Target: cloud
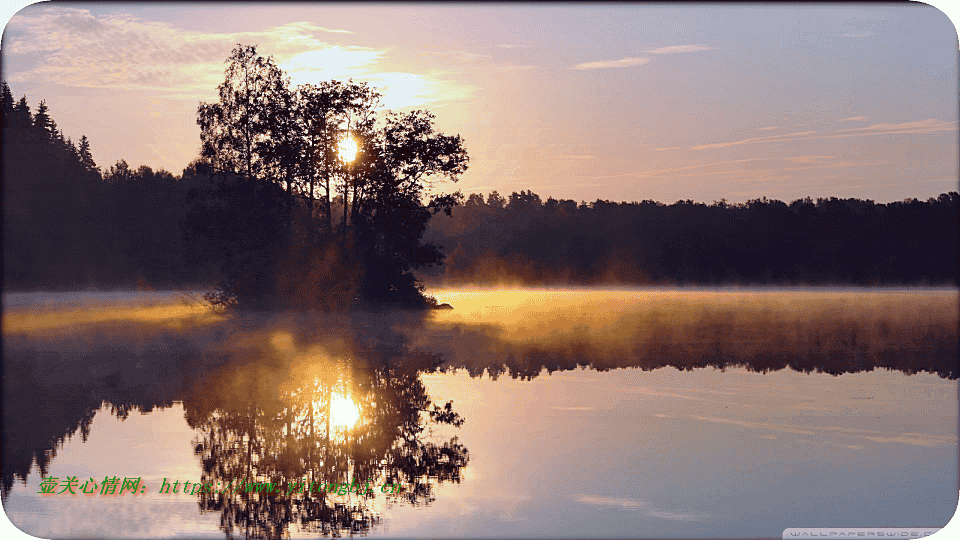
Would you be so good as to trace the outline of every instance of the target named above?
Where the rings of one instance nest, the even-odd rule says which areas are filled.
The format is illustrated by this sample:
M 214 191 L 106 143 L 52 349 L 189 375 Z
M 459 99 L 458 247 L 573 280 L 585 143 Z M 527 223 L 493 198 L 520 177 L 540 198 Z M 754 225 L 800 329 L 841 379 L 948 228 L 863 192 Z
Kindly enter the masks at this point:
M 921 121 L 907 122 L 895 124 L 889 123 L 880 123 L 865 127 L 844 129 L 831 133 L 819 134 L 815 131 L 807 131 L 764 137 L 758 137 L 726 142 L 705 144 L 692 147 L 693 150 L 698 150 L 723 148 L 748 144 L 785 142 L 801 140 L 832 139 L 876 135 L 926 134 L 953 131 L 957 130 L 957 121 L 945 122 L 934 119 L 928 119 Z
M 436 50 L 432 51 L 418 52 L 419 56 L 439 57 L 444 60 L 449 61 L 454 65 L 472 64 L 469 68 L 471 72 L 475 73 L 479 71 L 487 70 L 497 72 L 505 72 L 531 70 L 535 67 L 531 65 L 500 65 L 493 63 L 492 55 L 483 54 L 460 50 Z
M 677 45 L 673 46 L 662 47 L 644 51 L 645 53 L 662 55 L 663 54 L 671 54 L 691 52 L 696 52 L 710 50 L 715 50 L 715 48 L 711 46 L 701 45 Z
M 520 40 L 520 42 L 514 43 L 503 43 L 495 45 L 500 48 L 509 49 L 515 49 L 517 48 L 522 49 L 526 49 L 531 47 L 535 42 L 528 40 Z
M 789 174 L 797 171 L 871 167 L 889 165 L 884 161 L 835 161 L 835 156 L 802 155 L 783 157 L 759 157 L 717 162 L 702 163 L 667 169 L 645 170 L 617 176 L 629 176 L 636 179 L 655 178 L 667 175 L 672 179 L 683 178 L 717 178 L 722 176 L 733 177 L 736 181 L 749 182 L 763 182 L 768 183 L 792 178 Z M 747 165 L 760 162 L 782 162 L 765 168 L 753 168 Z M 798 166 L 788 166 L 795 163 Z
M 400 72 L 377 72 L 356 76 L 356 80 L 368 82 L 384 95 L 381 101 L 382 106 L 387 109 L 399 109 L 405 107 L 415 107 L 449 101 L 467 99 L 473 96 L 479 89 L 441 78 L 442 73 L 435 72 L 428 75 Z
M 802 429 L 791 426 L 771 423 L 766 423 L 745 421 L 726 418 L 705 416 L 693 416 L 699 420 L 712 423 L 725 423 L 753 429 L 764 429 L 797 434 L 812 435 L 815 433 L 806 429 Z
M 640 171 L 630 174 L 645 177 L 657 176 L 670 173 L 683 172 L 708 167 L 713 167 L 723 165 L 740 164 L 758 161 L 767 161 L 776 158 L 745 158 L 747 159 L 696 164 L 675 168 Z M 715 171 L 709 174 L 716 174 Z
M 553 159 L 562 160 L 594 160 L 597 156 L 593 155 L 581 154 L 575 155 L 558 155 Z
M 723 148 L 748 144 L 768 142 L 780 142 L 797 140 L 797 137 L 801 137 L 814 134 L 817 131 L 806 131 L 800 132 L 762 137 L 757 137 L 728 142 L 714 143 L 694 146 L 693 149 L 698 150 L 719 148 Z
M 775 130 L 779 128 L 778 126 L 766 126 L 768 127 L 764 127 L 758 128 L 758 130 L 763 131 L 770 131 Z
M 259 49 L 283 50 L 284 40 L 292 41 L 286 49 L 292 49 L 295 41 L 300 47 L 318 46 L 320 42 L 309 36 L 302 23 L 258 33 L 210 34 L 179 29 L 165 23 L 145 21 L 129 15 L 94 16 L 89 10 L 56 6 L 25 10 L 11 20 L 9 27 L 16 30 L 17 37 L 4 52 L 13 55 L 32 55 L 33 68 L 13 73 L 10 80 L 57 83 L 69 86 L 95 88 L 114 88 L 126 90 L 146 89 L 169 94 L 181 94 L 193 96 L 199 91 L 214 98 L 217 85 L 222 82 L 223 62 L 237 42 L 273 41 L 278 47 L 265 45 Z
M 933 119 L 921 120 L 923 121 L 906 122 L 897 124 L 885 123 L 879 123 L 864 127 L 839 130 L 839 133 L 860 134 L 900 134 L 931 133 L 957 130 L 956 122 L 943 122 Z
M 575 65 L 572 69 L 584 70 L 589 69 L 601 69 L 630 67 L 647 63 L 651 59 L 644 57 L 627 57 L 616 60 L 603 60 L 583 63 Z M 676 45 L 646 50 L 641 52 L 658 55 L 714 50 L 714 47 L 703 45 Z
M 851 117 L 840 119 L 838 119 L 837 122 L 858 121 L 864 121 L 869 117 L 863 116 L 853 116 L 855 117 Z
M 385 85 L 377 87 L 392 108 L 422 105 L 469 97 L 476 89 L 444 78 L 446 72 L 416 73 L 376 73 L 376 69 L 388 54 L 388 50 L 333 44 L 318 38 L 321 33 L 343 34 L 351 31 L 321 27 L 309 22 L 294 22 L 258 31 L 215 34 L 183 29 L 168 24 L 143 20 L 130 15 L 95 15 L 85 9 L 54 6 L 25 9 L 11 20 L 8 26 L 17 32 L 4 53 L 12 55 L 32 55 L 31 68 L 11 73 L 7 79 L 13 82 L 53 83 L 67 86 L 141 91 L 180 99 L 205 101 L 217 99 L 217 86 L 223 82 L 224 61 L 237 43 L 257 43 L 259 54 L 272 57 L 295 84 L 351 77 Z M 469 53 L 455 51 L 463 61 Z
M 354 32 L 348 30 L 338 29 L 331 29 L 314 25 L 308 22 L 300 22 L 296 23 L 291 23 L 286 26 L 298 27 L 305 30 L 309 30 L 321 32 L 332 33 L 338 33 L 353 34 Z
M 575 65 L 572 69 L 582 70 L 593 69 L 600 69 L 619 68 L 630 67 L 644 64 L 650 61 L 650 58 L 636 57 L 628 57 L 617 60 L 605 60 L 582 63 Z
M 442 50 L 438 51 L 432 51 L 422 52 L 421 55 L 426 56 L 440 56 L 452 59 L 459 62 L 476 62 L 485 59 L 489 59 L 491 55 L 482 54 L 459 50 Z
M 664 151 L 677 150 L 683 148 L 678 146 L 673 146 L 675 147 L 665 147 L 653 149 L 656 151 Z
M 863 32 L 852 32 L 844 33 L 840 34 L 840 37 L 853 38 L 861 38 L 873 35 L 872 32 L 865 31 Z
M 790 162 L 805 164 L 808 163 L 816 163 L 824 160 L 835 159 L 837 156 L 828 156 L 813 155 L 809 156 L 796 156 L 783 158 Z
M 283 68 L 290 76 L 293 84 L 313 83 L 338 77 L 356 76 L 366 72 L 367 66 L 376 62 L 384 56 L 385 51 L 381 51 L 358 47 L 346 47 L 334 45 L 325 46 L 293 55 L 283 63 Z

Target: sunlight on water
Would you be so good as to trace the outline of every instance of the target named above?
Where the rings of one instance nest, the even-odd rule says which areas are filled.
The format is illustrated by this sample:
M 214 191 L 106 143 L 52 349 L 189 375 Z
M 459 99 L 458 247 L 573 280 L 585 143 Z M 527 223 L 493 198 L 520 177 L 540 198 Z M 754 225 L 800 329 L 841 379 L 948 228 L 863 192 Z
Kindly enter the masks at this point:
M 144 515 L 171 515 L 171 500 L 191 503 L 176 509 L 183 526 L 175 531 L 159 518 L 143 527 L 152 538 L 209 531 L 211 512 L 237 527 L 236 515 L 265 537 L 333 532 L 396 536 L 520 536 L 535 529 L 542 536 L 628 536 L 638 530 L 664 536 L 765 535 L 799 519 L 812 524 L 857 515 L 867 522 L 913 522 L 920 516 L 953 514 L 956 476 L 957 291 L 942 289 L 474 289 L 431 290 L 454 310 L 361 313 L 243 312 L 220 315 L 200 311 L 174 297 L 146 298 L 135 293 L 96 303 L 84 292 L 54 304 L 37 297 L 4 298 L 4 395 L 4 487 L 12 518 L 39 536 L 108 536 L 131 520 L 99 511 L 103 499 L 38 496 L 40 475 L 105 477 L 122 467 L 147 481 L 151 490 L 138 504 Z M 284 491 L 267 499 L 219 493 L 172 499 L 155 492 L 164 477 L 225 486 L 244 477 L 269 482 L 306 478 L 311 482 L 399 482 L 405 491 L 365 496 Z M 743 507 L 755 508 L 760 520 L 741 518 Z M 930 493 L 924 500 L 912 495 L 919 484 Z
M 350 397 L 338 393 L 332 395 L 330 402 L 330 411 L 331 425 L 348 429 L 352 429 L 356 424 L 360 416 L 360 412 L 359 408 Z
M 201 302 L 183 295 L 145 299 L 141 302 L 122 302 L 96 299 L 94 294 L 88 298 L 82 298 L 67 304 L 72 309 L 65 309 L 58 303 L 45 302 L 41 304 L 5 309 L 2 328 L 4 334 L 42 331 L 57 328 L 78 325 L 123 322 L 136 322 L 150 324 L 159 324 L 173 328 L 181 328 L 189 326 L 216 322 L 223 318 Z M 129 297 L 137 298 L 135 293 Z

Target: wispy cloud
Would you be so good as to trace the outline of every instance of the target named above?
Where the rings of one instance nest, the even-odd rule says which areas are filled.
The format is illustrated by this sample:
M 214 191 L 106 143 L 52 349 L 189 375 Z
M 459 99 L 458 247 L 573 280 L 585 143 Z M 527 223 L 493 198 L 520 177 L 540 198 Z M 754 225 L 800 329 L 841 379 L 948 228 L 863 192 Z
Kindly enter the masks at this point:
M 758 128 L 758 130 L 763 131 L 770 131 L 774 130 L 779 129 L 779 126 L 766 126 L 768 127 L 764 127 Z
M 862 32 L 849 32 L 840 34 L 840 37 L 851 38 L 861 38 L 873 35 L 872 32 L 866 31 Z
M 921 121 L 907 122 L 895 124 L 891 123 L 880 123 L 865 127 L 844 129 L 831 133 L 819 133 L 815 131 L 807 131 L 763 137 L 756 137 L 733 141 L 698 145 L 691 148 L 694 150 L 717 149 L 749 144 L 789 142 L 789 141 L 823 139 L 832 139 L 876 135 L 925 134 L 953 131 L 957 130 L 957 121 L 946 122 L 933 119 L 928 119 Z
M 503 66 L 496 66 L 496 70 L 505 72 L 514 71 L 525 71 L 534 69 L 534 66 L 530 65 L 505 65 Z
M 572 69 L 582 70 L 595 69 L 625 68 L 644 64 L 650 61 L 650 58 L 638 57 L 628 57 L 616 60 L 605 60 L 582 63 L 575 65 Z
M 768 183 L 792 178 L 791 174 L 801 171 L 815 170 L 854 169 L 890 165 L 888 161 L 837 161 L 835 156 L 802 155 L 782 157 L 758 157 L 735 160 L 701 163 L 675 168 L 637 171 L 624 176 L 630 176 L 640 180 L 667 176 L 672 179 L 685 178 L 711 178 L 730 177 L 739 182 L 761 182 Z M 761 168 L 755 168 L 762 163 L 769 163 Z
M 679 45 L 663 47 L 642 51 L 649 54 L 672 54 L 703 51 L 710 50 L 715 50 L 715 47 L 703 45 Z
M 806 131 L 800 132 L 762 137 L 756 137 L 744 139 L 736 141 L 713 143 L 694 146 L 693 150 L 699 150 L 719 148 L 723 148 L 748 144 L 771 142 L 780 142 L 796 140 L 799 137 L 815 134 L 817 131 Z
M 320 32 L 346 33 L 302 22 L 291 23 L 257 32 L 205 33 L 177 28 L 169 24 L 145 20 L 129 15 L 94 15 L 89 10 L 69 7 L 52 6 L 36 9 L 29 8 L 12 18 L 10 24 L 19 34 L 4 53 L 19 55 L 36 55 L 38 59 L 31 70 L 15 73 L 10 80 L 54 83 L 80 87 L 154 90 L 166 94 L 196 97 L 198 92 L 215 96 L 217 85 L 222 82 L 223 62 L 237 43 L 260 43 L 260 53 L 275 56 L 278 62 L 309 51 L 327 50 L 326 61 L 337 56 L 329 53 L 331 45 L 316 38 L 314 34 Z M 333 51 L 364 63 L 383 53 L 365 52 L 358 57 L 354 49 L 343 47 Z
M 644 177 L 661 176 L 659 175 L 681 172 L 710 167 L 716 167 L 724 165 L 729 165 L 749 163 L 759 161 L 767 161 L 776 158 L 745 158 L 747 159 L 705 163 L 695 164 L 674 168 L 660 169 L 641 171 L 632 174 Z M 653 390 L 645 393 L 654 394 Z M 642 393 L 635 390 L 632 393 Z
M 447 72 L 412 73 L 378 72 L 389 51 L 327 42 L 317 36 L 324 34 L 350 34 L 350 30 L 326 28 L 307 22 L 294 22 L 258 31 L 227 33 L 205 33 L 175 27 L 169 24 L 145 20 L 129 15 L 96 15 L 85 9 L 51 6 L 25 10 L 12 19 L 9 26 L 17 30 L 17 37 L 5 49 L 5 54 L 37 56 L 31 69 L 11 74 L 8 79 L 13 82 L 50 83 L 79 87 L 148 91 L 152 94 L 194 100 L 216 100 L 216 88 L 223 80 L 224 61 L 237 43 L 256 43 L 260 54 L 273 57 L 294 84 L 349 77 L 370 82 L 384 94 L 384 105 L 393 108 L 431 104 L 470 97 L 476 89 L 449 79 Z M 484 56 L 454 50 L 452 54 L 460 61 L 473 60 Z
M 338 77 L 356 76 L 366 72 L 369 65 L 373 64 L 383 57 L 386 52 L 371 49 L 324 44 L 320 47 L 293 55 L 282 64 L 285 69 L 291 76 L 293 84 L 311 82 Z
M 591 154 L 578 154 L 576 155 L 561 155 L 555 156 L 555 159 L 562 160 L 592 160 L 596 159 L 596 156 Z
M 673 147 L 665 147 L 653 149 L 656 151 L 668 151 L 681 149 L 683 147 L 675 146 Z
M 461 66 L 467 63 L 471 73 L 476 73 L 480 71 L 506 72 L 523 71 L 535 68 L 531 65 L 522 65 L 496 64 L 491 55 L 459 50 L 434 50 L 419 52 L 418 55 L 422 57 L 431 57 L 438 58 L 449 63 L 451 65 Z
M 489 55 L 482 54 L 459 50 L 441 50 L 437 51 L 429 51 L 421 53 L 422 56 L 441 56 L 460 62 L 476 62 L 481 60 L 490 58 Z
M 839 119 L 838 118 L 837 122 L 860 121 L 866 121 L 868 117 L 864 116 L 853 116 L 855 117 L 851 117 Z
M 888 123 L 880 123 L 858 128 L 852 128 L 841 130 L 840 133 L 860 134 L 902 134 L 925 133 L 932 133 L 946 131 L 953 131 L 957 129 L 957 122 L 942 122 L 935 119 L 928 119 L 926 120 L 900 123 L 896 124 Z
M 611 60 L 603 60 L 583 63 L 575 65 L 572 69 L 584 70 L 589 69 L 602 69 L 630 67 L 645 64 L 651 60 L 645 57 L 626 57 L 621 59 Z M 648 54 L 662 55 L 714 50 L 714 47 L 705 45 L 694 45 L 677 45 L 657 48 L 641 51 Z
M 763 429 L 798 434 L 811 435 L 815 432 L 806 429 L 802 429 L 791 426 L 769 423 L 753 422 L 719 417 L 701 416 L 695 416 L 696 419 L 707 422 L 716 423 L 725 423 L 753 429 Z
M 821 162 L 825 160 L 835 159 L 837 156 L 830 156 L 812 155 L 808 156 L 795 156 L 783 158 L 791 162 L 804 164 L 809 163 L 816 163 Z

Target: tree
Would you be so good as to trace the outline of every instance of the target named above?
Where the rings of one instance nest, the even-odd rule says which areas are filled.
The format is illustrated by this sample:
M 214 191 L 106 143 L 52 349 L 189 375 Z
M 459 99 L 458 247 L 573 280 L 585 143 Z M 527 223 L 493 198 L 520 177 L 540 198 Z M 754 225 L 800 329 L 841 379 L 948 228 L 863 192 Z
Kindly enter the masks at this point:
M 133 179 L 134 173 L 130 168 L 126 161 L 121 159 L 114 165 L 109 168 L 103 176 L 104 181 L 109 184 L 125 183 Z
M 56 140 L 58 132 L 56 124 L 48 113 L 48 108 L 45 101 L 41 100 L 33 119 L 34 125 L 39 132 L 43 133 L 47 140 Z
M 290 102 L 287 85 L 282 72 L 271 59 L 257 55 L 255 46 L 244 46 L 238 45 L 227 60 L 228 64 L 225 74 L 225 81 L 219 87 L 220 102 L 213 104 L 201 103 L 198 109 L 198 123 L 201 128 L 202 156 L 215 158 L 215 166 L 220 170 L 244 174 L 250 179 L 265 179 L 267 173 L 271 172 L 271 162 L 277 159 L 284 135 L 277 133 L 278 122 L 272 115 L 285 115 Z
M 337 148 L 348 134 L 355 141 L 369 140 L 375 121 L 375 111 L 381 95 L 364 83 L 354 84 L 352 80 L 347 83 L 336 81 L 324 82 L 317 86 L 307 84 L 298 87 L 297 92 L 300 109 L 299 121 L 304 139 L 304 152 L 301 163 L 306 186 L 308 207 L 312 210 L 316 189 L 321 189 L 325 232 L 333 231 L 333 202 L 339 192 L 342 201 L 349 197 L 347 185 L 352 172 L 355 179 L 364 162 L 355 157 L 349 165 L 342 160 Z M 359 148 L 358 156 L 363 157 L 365 153 L 363 148 Z M 345 213 L 341 225 L 347 223 Z M 355 192 L 358 183 L 353 185 Z
M 33 124 L 33 118 L 29 108 L 26 96 L 22 96 L 20 100 L 12 107 L 12 112 L 11 116 L 10 127 L 16 130 L 28 130 Z
M 80 140 L 78 150 L 78 155 L 85 170 L 91 172 L 95 171 L 99 173 L 99 168 L 96 164 L 91 153 L 89 141 L 85 135 L 83 135 Z
M 6 127 L 13 113 L 14 101 L 13 97 L 8 85 L 4 82 L 0 82 L 0 110 L 2 110 L 2 126 Z
M 377 117 L 380 94 L 363 83 L 333 81 L 317 85 L 303 85 L 292 93 L 282 72 L 271 60 L 260 57 L 253 46 L 237 46 L 229 59 L 218 103 L 201 105 L 197 111 L 203 145 L 202 158 L 210 162 L 215 175 L 240 174 L 255 183 L 285 185 L 284 206 L 289 230 L 273 239 L 274 246 L 239 274 L 265 275 L 269 268 L 308 279 L 311 272 L 329 272 L 331 253 L 351 271 L 337 279 L 354 282 L 355 300 L 371 303 L 423 304 L 424 297 L 410 270 L 443 261 L 440 250 L 420 241 L 431 215 L 459 203 L 460 194 L 428 194 L 438 179 L 456 180 L 466 169 L 468 161 L 462 138 L 435 133 L 432 113 L 421 111 Z M 217 297 L 240 301 L 240 291 L 222 283 Z M 225 197 L 224 189 L 249 189 L 234 181 L 231 188 L 221 182 L 218 194 L 208 190 L 207 197 Z M 285 250 L 272 248 L 284 244 L 287 258 L 283 271 L 275 258 Z M 356 145 L 356 153 L 348 157 L 341 147 L 346 141 Z M 233 284 L 241 282 L 235 266 L 230 272 Z M 277 192 L 263 192 L 253 198 L 280 196 Z M 193 224 L 208 222 L 206 218 L 194 216 Z M 319 192 L 320 216 L 313 206 Z M 278 210 L 280 206 L 264 203 L 260 207 Z M 324 288 L 340 287 L 327 279 Z M 255 287 L 261 296 L 271 288 Z M 321 252 L 328 263 L 316 263 Z M 275 217 L 260 216 L 275 224 Z M 324 289 L 312 293 L 323 296 Z M 304 226 L 293 227 L 295 220 Z

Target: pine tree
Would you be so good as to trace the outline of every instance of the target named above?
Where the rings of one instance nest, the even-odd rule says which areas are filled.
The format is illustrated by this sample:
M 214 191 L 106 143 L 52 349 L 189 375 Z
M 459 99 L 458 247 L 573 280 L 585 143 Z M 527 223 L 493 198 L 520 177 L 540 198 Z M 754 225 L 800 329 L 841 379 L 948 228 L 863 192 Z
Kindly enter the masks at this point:
M 47 140 L 56 140 L 58 137 L 58 130 L 56 124 L 50 116 L 48 112 L 49 109 L 43 100 L 42 100 L 39 105 L 36 113 L 33 118 L 33 125 L 46 136 Z
M 10 127 L 16 130 L 26 131 L 33 123 L 33 119 L 25 95 L 12 107 L 12 113 Z
M 99 169 L 94 160 L 91 152 L 88 138 L 82 134 L 77 151 L 81 163 L 86 170 L 91 172 L 95 171 L 99 173 Z
M 5 82 L 0 82 L 0 107 L 2 107 L 2 127 L 6 127 L 9 125 L 9 121 L 12 117 L 14 105 L 14 100 L 11 92 L 8 86 Z

